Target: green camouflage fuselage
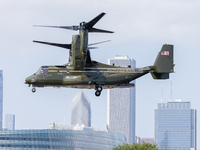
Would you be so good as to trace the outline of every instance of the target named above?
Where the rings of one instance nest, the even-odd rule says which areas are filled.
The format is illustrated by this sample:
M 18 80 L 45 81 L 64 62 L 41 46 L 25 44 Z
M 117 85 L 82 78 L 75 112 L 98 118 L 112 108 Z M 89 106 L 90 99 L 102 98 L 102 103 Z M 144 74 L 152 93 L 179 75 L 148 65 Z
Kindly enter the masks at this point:
M 96 62 L 97 61 L 92 61 L 93 67 L 85 67 L 83 71 L 79 70 L 75 70 L 70 66 L 45 66 L 40 68 L 40 69 L 46 67 L 48 71 L 44 72 L 40 71 L 40 72 L 34 74 L 26 79 L 26 83 L 30 83 L 34 86 L 32 87 L 49 87 L 47 86 L 56 87 L 65 87 L 80 88 L 95 89 L 96 84 L 97 85 L 101 85 L 103 89 L 113 88 L 117 87 L 121 88 L 134 87 L 134 84 L 130 84 L 129 82 L 139 77 L 148 73 L 152 70 L 153 71 L 153 67 L 137 68 L 127 68 L 117 67 L 100 63 Z

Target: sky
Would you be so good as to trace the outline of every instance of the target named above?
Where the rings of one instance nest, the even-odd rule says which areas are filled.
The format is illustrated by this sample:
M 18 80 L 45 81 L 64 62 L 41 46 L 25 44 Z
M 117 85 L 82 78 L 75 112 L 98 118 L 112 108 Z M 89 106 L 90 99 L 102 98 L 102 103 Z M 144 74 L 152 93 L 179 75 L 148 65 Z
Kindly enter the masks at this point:
M 171 79 L 172 81 L 172 100 L 181 99 L 184 101 L 190 101 L 192 108 L 197 110 L 197 135 L 200 134 L 199 123 L 200 99 L 199 90 L 200 92 L 199 76 L 200 72 L 198 63 L 200 54 L 199 46 L 200 32 L 200 0 L 125 0 L 121 1 L 109 0 L 79 0 L 73 1 L 59 0 L 55 1 L 51 0 L 36 0 L 32 1 L 20 0 L 2 0 L 0 3 L 0 69 L 3 70 L 3 113 L 13 113 L 16 117 L 16 129 L 30 129 L 48 128 L 49 121 L 54 121 L 58 124 L 70 124 L 71 118 L 71 108 L 72 100 L 80 90 L 79 89 L 59 88 L 37 88 L 36 94 L 31 92 L 31 88 L 24 84 L 26 78 L 38 70 L 40 66 L 47 65 L 61 65 L 67 63 L 68 59 L 68 50 L 63 49 L 31 42 L 34 40 L 63 43 L 71 43 L 72 35 L 79 32 L 61 29 L 33 27 L 33 25 L 77 25 L 83 21 L 88 22 L 102 12 L 107 14 L 93 27 L 116 32 L 112 34 L 100 33 L 90 33 L 89 38 L 89 43 L 94 43 L 107 40 L 111 40 L 111 42 L 100 44 L 98 49 L 91 50 L 91 55 L 92 59 L 103 63 L 107 63 L 107 59 L 123 54 L 136 60 L 136 67 L 142 67 L 152 65 L 163 44 L 174 44 L 175 72 L 170 75 L 170 80 L 153 80 L 150 73 L 136 80 L 136 135 L 142 137 L 154 137 L 154 111 L 161 99 L 161 84 L 163 84 L 163 101 L 166 102 L 170 100 Z M 106 123 L 107 103 L 107 91 L 103 90 L 100 98 L 94 95 L 95 90 L 83 90 L 91 102 L 92 124 L 94 128 L 104 129 Z M 199 137 L 196 143 L 200 142 Z

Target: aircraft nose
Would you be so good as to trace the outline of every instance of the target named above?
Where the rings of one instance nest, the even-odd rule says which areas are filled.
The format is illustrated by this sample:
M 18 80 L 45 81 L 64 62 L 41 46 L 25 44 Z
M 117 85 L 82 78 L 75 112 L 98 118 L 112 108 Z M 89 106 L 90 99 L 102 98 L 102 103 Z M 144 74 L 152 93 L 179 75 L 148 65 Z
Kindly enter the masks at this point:
M 32 75 L 32 76 L 26 78 L 25 83 L 28 84 L 32 84 L 36 82 L 37 82 L 37 81 L 36 77 Z
M 29 77 L 25 79 L 25 84 L 31 83 L 30 82 L 30 78 Z

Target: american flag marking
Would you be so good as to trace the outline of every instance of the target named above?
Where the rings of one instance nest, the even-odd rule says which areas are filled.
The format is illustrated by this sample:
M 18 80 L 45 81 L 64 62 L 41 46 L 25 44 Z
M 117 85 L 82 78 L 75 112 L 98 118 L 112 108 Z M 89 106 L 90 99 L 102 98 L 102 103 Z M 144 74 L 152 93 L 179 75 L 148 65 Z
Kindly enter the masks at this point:
M 162 50 L 161 55 L 164 55 L 169 56 L 169 51 L 163 51 Z

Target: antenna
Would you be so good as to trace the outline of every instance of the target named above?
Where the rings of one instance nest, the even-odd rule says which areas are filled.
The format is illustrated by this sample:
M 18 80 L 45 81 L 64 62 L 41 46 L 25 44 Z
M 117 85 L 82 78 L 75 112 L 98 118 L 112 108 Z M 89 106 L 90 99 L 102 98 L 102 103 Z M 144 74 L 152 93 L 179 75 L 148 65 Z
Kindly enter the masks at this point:
M 163 103 L 163 81 L 161 84 L 161 103 Z
M 122 56 L 124 56 L 124 50 L 122 50 Z

